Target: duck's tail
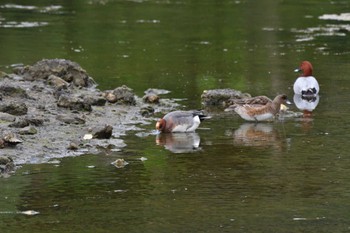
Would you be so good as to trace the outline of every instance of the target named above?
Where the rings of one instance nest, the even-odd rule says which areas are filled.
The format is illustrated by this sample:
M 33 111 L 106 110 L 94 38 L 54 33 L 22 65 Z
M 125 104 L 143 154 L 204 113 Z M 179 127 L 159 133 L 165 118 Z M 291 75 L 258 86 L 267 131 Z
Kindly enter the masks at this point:
M 201 122 L 202 121 L 207 119 L 211 119 L 211 116 L 209 116 L 202 111 L 200 110 L 196 110 L 198 111 L 193 111 L 193 116 L 198 116 Z

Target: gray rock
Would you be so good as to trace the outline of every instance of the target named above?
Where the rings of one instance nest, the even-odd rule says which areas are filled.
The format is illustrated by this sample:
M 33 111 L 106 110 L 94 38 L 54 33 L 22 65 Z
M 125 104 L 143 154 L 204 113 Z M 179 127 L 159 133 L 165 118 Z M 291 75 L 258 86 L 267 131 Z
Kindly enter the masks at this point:
M 16 119 L 16 121 L 10 124 L 9 127 L 16 128 L 23 128 L 29 126 L 29 124 L 30 124 L 28 120 L 24 119 Z
M 93 130 L 92 135 L 93 133 L 93 138 L 102 139 L 107 139 L 111 138 L 113 129 L 114 128 L 110 125 L 106 125 L 102 128 L 100 128 L 98 127 L 94 129 Z
M 8 156 L 6 156 L 0 155 L 0 174 L 3 175 L 4 173 L 8 173 L 14 171 L 15 167 L 15 165 L 12 158 Z
M 25 90 L 20 87 L 14 86 L 6 83 L 0 86 L 0 93 L 4 96 L 17 97 L 24 98 L 28 98 L 28 96 Z
M 135 105 L 136 103 L 135 95 L 132 90 L 128 87 L 124 85 L 122 86 L 117 88 L 112 91 L 106 91 L 104 95 L 108 102 L 113 103 L 131 105 Z
M 83 69 L 76 63 L 68 60 L 62 59 L 45 59 L 36 63 L 32 66 L 28 66 L 17 68 L 14 72 L 19 75 L 23 76 L 25 79 L 30 81 L 40 79 L 44 79 L 44 80 L 48 79 L 50 75 L 54 75 L 62 79 L 67 82 L 79 87 L 91 87 L 96 84 L 92 78 L 88 76 L 87 72 Z
M 26 126 L 28 127 L 25 127 L 21 129 L 20 129 L 18 133 L 22 135 L 32 135 L 37 134 L 37 129 L 35 127 L 31 126 Z
M 147 95 L 143 96 L 143 101 L 146 103 L 158 104 L 160 99 L 160 97 L 158 95 L 154 94 L 145 94 Z
M 205 106 L 212 106 L 227 107 L 229 104 L 229 100 L 232 99 L 236 98 L 240 99 L 250 97 L 250 95 L 237 90 L 231 89 L 216 89 L 212 90 L 204 90 L 201 96 L 202 104 Z
M 0 112 L 0 121 L 12 122 L 16 120 L 16 117 L 8 113 Z
M 50 75 L 48 78 L 48 84 L 56 88 L 57 89 L 67 89 L 69 85 L 70 84 L 61 78 L 55 75 Z
M 65 95 L 61 95 L 58 100 L 57 105 L 57 106 L 70 109 L 70 110 L 87 111 L 92 111 L 92 109 L 91 104 L 84 102 L 85 101 L 81 99 L 76 97 Z
M 143 106 L 140 111 L 142 116 L 148 117 L 154 114 L 155 110 L 152 106 L 146 105 L 148 106 Z
M 84 98 L 84 102 L 87 104 L 94 106 L 104 106 L 106 103 L 106 99 L 101 96 L 91 95 L 89 96 L 85 96 Z
M 25 103 L 2 103 L 4 104 L 0 104 L 0 112 L 2 112 L 10 114 L 17 116 L 23 115 L 27 114 L 28 110 L 28 109 Z
M 78 125 L 81 124 L 85 124 L 85 120 L 80 117 L 72 115 L 68 115 L 69 114 L 65 115 L 58 115 L 56 119 L 67 124 L 74 124 Z

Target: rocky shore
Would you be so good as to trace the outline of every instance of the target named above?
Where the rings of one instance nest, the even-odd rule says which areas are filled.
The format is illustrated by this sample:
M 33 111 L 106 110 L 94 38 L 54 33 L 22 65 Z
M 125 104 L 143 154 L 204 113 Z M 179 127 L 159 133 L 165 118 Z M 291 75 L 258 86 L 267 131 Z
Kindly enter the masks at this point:
M 58 158 L 68 156 L 74 156 L 89 153 L 99 153 L 105 150 L 117 151 L 126 146 L 121 138 L 129 130 L 141 130 L 138 125 L 151 124 L 155 121 L 154 113 L 172 111 L 180 106 L 174 101 L 169 99 L 158 98 L 162 94 L 167 92 L 163 90 L 149 89 L 143 97 L 136 96 L 131 88 L 124 86 L 117 87 L 113 90 L 100 91 L 95 82 L 80 65 L 72 61 L 61 59 L 46 59 L 29 66 L 15 68 L 12 74 L 0 73 L 0 160 L 3 170 L 9 170 L 10 164 L 41 163 L 46 162 L 53 158 Z

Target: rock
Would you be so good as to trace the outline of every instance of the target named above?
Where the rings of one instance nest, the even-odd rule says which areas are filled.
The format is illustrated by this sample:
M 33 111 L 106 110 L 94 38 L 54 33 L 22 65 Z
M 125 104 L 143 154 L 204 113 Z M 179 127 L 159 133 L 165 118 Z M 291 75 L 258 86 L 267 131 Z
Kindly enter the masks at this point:
M 81 66 L 74 62 L 68 60 L 62 59 L 45 59 L 36 63 L 32 66 L 28 66 L 19 68 L 13 71 L 17 74 L 23 76 L 25 80 L 29 80 L 30 81 L 34 80 L 41 79 L 47 80 L 51 74 L 62 79 L 67 82 L 72 84 L 78 87 L 91 87 L 95 85 L 95 81 L 90 77 L 89 77 L 87 73 Z
M 48 84 L 56 88 L 57 89 L 67 89 L 69 85 L 70 84 L 61 78 L 55 75 L 50 75 L 48 78 Z
M 160 97 L 158 95 L 154 94 L 145 94 L 147 95 L 143 96 L 143 101 L 146 103 L 158 104 L 159 102 Z
M 146 106 L 142 107 L 140 111 L 142 116 L 148 117 L 149 116 L 153 115 L 155 111 L 155 109 L 151 106 L 147 105 L 149 106 Z
M 16 120 L 16 117 L 8 113 L 0 112 L 0 121 L 12 122 Z
M 44 123 L 45 119 L 39 117 L 31 116 L 26 116 L 25 120 L 30 124 L 36 126 L 42 126 Z
M 238 98 L 238 99 L 250 97 L 250 95 L 245 93 L 243 93 L 237 90 L 231 89 L 216 89 L 212 90 L 204 90 L 201 96 L 203 106 L 216 106 L 227 107 L 229 104 L 229 100 L 234 98 Z
M 101 96 L 95 96 L 92 95 L 84 97 L 84 102 L 87 104 L 94 106 L 104 106 L 106 103 L 106 99 Z
M 124 85 L 122 86 L 117 88 L 112 91 L 106 91 L 104 95 L 108 102 L 113 103 L 131 105 L 135 105 L 136 103 L 135 95 L 131 89 Z
M 5 145 L 15 145 L 19 143 L 22 143 L 23 141 L 17 137 L 17 135 L 12 132 L 6 132 L 3 134 L 3 138 L 2 138 L 5 143 Z
M 7 156 L 0 155 L 0 172 L 1 174 L 6 173 L 8 173 L 14 170 L 15 169 L 15 165 L 11 157 Z
M 66 95 L 61 95 L 58 100 L 57 105 L 57 106 L 70 109 L 72 110 L 85 111 L 92 111 L 92 109 L 91 104 L 85 102 L 81 99 L 79 98 Z
M 28 98 L 28 96 L 25 90 L 20 87 L 13 86 L 8 84 L 4 84 L 0 86 L 0 93 L 4 96 L 16 97 L 23 98 Z
M 107 139 L 111 138 L 112 134 L 113 128 L 111 125 L 107 125 L 102 128 L 96 128 L 94 129 L 92 134 L 93 136 L 93 138 L 100 139 Z
M 79 142 L 73 141 L 71 142 L 70 142 L 68 147 L 66 148 L 70 150 L 75 150 L 79 149 Z
M 3 148 L 5 148 L 6 144 L 6 143 L 1 137 L 0 139 L 0 146 L 1 150 Z
M 8 113 L 14 115 L 18 116 L 27 114 L 28 110 L 28 109 L 25 103 L 3 103 L 5 104 L 0 104 L 0 112 Z
M 32 135 L 37 134 L 37 129 L 35 127 L 31 126 L 26 126 L 28 127 L 25 127 L 21 129 L 20 129 L 18 133 L 22 135 Z
M 85 124 L 86 121 L 80 117 L 72 115 L 59 115 L 55 118 L 58 120 L 67 124 L 77 124 L 75 125 L 81 124 Z
M 23 128 L 29 126 L 29 121 L 28 121 L 25 119 L 17 119 L 17 120 L 9 125 L 9 127 L 16 128 Z

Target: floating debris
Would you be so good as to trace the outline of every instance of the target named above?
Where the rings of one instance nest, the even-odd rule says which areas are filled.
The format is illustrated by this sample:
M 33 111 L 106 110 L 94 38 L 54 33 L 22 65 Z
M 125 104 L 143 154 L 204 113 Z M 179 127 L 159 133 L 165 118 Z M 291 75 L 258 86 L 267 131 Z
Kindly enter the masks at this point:
M 29 210 L 25 211 L 20 211 L 19 213 L 26 215 L 27 215 L 31 216 L 36 215 L 40 213 L 37 211 L 32 210 Z

